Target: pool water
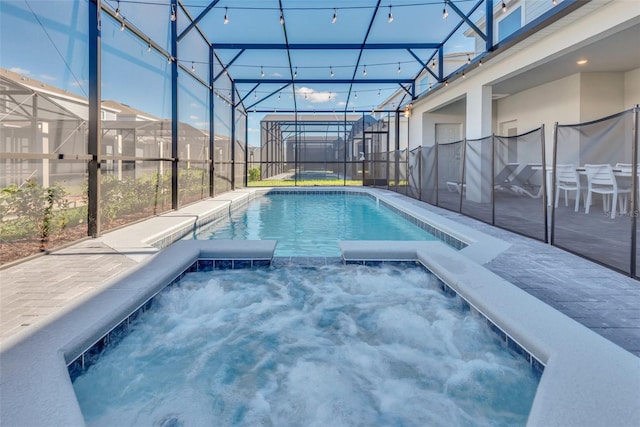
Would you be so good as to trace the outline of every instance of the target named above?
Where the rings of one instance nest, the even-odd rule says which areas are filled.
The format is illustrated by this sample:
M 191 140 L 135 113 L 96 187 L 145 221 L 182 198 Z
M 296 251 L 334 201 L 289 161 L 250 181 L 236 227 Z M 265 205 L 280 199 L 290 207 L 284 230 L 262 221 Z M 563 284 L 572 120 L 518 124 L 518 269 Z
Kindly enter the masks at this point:
M 338 240 L 437 240 L 434 236 L 397 214 L 387 207 L 366 196 L 342 194 L 311 195 L 301 194 L 270 194 L 253 200 L 245 207 L 233 213 L 230 217 L 215 223 L 197 232 L 195 239 L 234 239 L 257 240 L 278 240 L 275 256 L 340 256 Z
M 271 268 L 188 273 L 178 284 L 169 287 L 158 295 L 150 309 L 132 324 L 130 333 L 105 351 L 87 371 L 75 379 L 74 386 L 87 426 L 251 426 L 262 425 L 285 426 L 502 426 L 525 425 L 539 380 L 525 359 L 507 351 L 482 318 L 463 308 L 458 298 L 444 294 L 437 286 L 437 280 L 421 267 L 387 266 L 378 267 L 332 265 L 314 268 Z

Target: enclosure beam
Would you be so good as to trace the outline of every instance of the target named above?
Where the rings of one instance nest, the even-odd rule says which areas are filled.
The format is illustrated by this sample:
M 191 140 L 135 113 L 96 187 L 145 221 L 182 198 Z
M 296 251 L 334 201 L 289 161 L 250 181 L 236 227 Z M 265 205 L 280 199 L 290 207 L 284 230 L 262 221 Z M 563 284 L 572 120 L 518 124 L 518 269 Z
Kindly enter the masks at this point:
M 368 44 L 364 43 L 337 43 L 327 44 L 305 43 L 290 44 L 274 43 L 216 43 L 214 46 L 216 50 L 286 50 L 287 48 L 291 50 L 390 50 L 421 49 L 435 49 L 440 47 L 441 43 L 372 43 Z
M 89 89 L 88 136 L 88 154 L 92 156 L 88 163 L 88 198 L 87 213 L 88 235 L 95 238 L 100 236 L 100 213 L 99 209 L 100 191 L 100 170 L 101 138 L 102 133 L 101 124 L 101 0 L 93 0 L 88 3 L 89 19 Z
M 205 17 L 208 13 L 220 0 L 214 0 L 191 22 L 178 37 L 176 32 L 177 40 L 177 41 L 181 41 L 198 23 L 201 19 Z M 178 7 L 176 5 L 177 2 L 172 0 L 171 3 L 172 7 L 174 8 Z M 173 38 L 174 41 L 176 38 Z
M 410 78 L 398 79 L 332 79 L 329 78 L 325 79 L 281 79 L 283 78 L 275 79 L 252 78 L 250 79 L 236 79 L 234 80 L 236 84 L 254 84 L 258 83 L 281 84 L 291 84 L 295 83 L 304 84 L 317 84 L 321 83 L 328 84 L 398 84 L 410 84 L 414 82 L 414 80 Z

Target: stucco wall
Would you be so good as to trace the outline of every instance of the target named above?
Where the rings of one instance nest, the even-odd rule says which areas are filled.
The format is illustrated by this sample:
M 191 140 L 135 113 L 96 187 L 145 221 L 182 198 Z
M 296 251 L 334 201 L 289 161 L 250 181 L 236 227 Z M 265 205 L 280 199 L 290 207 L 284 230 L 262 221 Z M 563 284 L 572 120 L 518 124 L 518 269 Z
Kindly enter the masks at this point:
M 625 73 L 624 78 L 624 109 L 629 109 L 636 105 L 640 104 L 640 68 Z

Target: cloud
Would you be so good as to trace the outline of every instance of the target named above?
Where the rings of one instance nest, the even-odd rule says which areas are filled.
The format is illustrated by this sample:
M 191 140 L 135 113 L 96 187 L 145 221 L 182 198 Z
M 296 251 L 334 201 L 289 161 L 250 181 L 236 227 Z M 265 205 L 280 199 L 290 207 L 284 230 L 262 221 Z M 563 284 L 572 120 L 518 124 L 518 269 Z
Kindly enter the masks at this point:
M 88 82 L 87 80 L 84 80 L 80 81 L 73 81 L 70 85 L 73 87 L 84 87 L 88 86 Z
M 296 89 L 296 94 L 304 98 L 305 97 L 312 103 L 322 103 L 331 102 L 330 95 L 335 98 L 335 94 L 331 94 L 331 92 L 317 92 L 313 89 L 304 87 L 299 87 L 301 88 Z
M 197 122 L 193 124 L 198 127 L 206 128 L 210 125 L 209 124 L 208 122 Z
M 17 67 L 12 67 L 14 68 L 10 68 L 9 71 L 19 74 L 24 75 L 28 75 L 32 73 L 28 70 Z
M 282 74 L 278 72 L 275 72 L 270 75 L 273 77 L 282 77 Z
M 339 106 L 345 106 L 346 104 L 346 102 L 342 101 L 341 101 L 336 104 Z
M 44 80 L 54 81 L 58 79 L 56 77 L 45 74 L 42 74 L 38 77 Z
M 258 129 L 249 127 L 248 130 L 248 132 L 260 132 L 260 130 Z
M 200 119 L 199 118 L 199 117 L 194 115 L 190 115 L 189 118 L 189 119 L 194 120 Z

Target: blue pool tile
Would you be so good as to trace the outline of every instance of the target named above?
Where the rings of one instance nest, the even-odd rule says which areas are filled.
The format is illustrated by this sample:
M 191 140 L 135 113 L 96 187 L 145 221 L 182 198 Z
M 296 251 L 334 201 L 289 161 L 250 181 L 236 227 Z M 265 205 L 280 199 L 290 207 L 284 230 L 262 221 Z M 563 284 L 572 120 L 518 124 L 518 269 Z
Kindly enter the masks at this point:
M 215 263 L 215 269 L 232 269 L 233 267 L 233 261 L 231 260 L 216 260 Z

